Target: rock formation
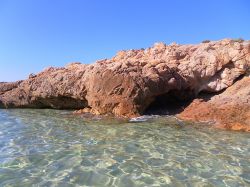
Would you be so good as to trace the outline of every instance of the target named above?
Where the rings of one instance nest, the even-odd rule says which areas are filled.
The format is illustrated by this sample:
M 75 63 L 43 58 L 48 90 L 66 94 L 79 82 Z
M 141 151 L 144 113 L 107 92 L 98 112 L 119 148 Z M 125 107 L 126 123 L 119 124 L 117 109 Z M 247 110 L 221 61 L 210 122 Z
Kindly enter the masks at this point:
M 244 77 L 233 85 L 227 89 L 223 92 L 210 98 L 203 97 L 202 99 L 195 99 L 182 113 L 178 115 L 182 119 L 194 121 L 214 121 L 217 127 L 222 128 L 237 130 L 250 131 L 250 77 Z
M 224 39 L 225 40 L 202 43 L 195 45 L 180 45 L 175 43 L 168 45 L 161 43 L 157 43 L 152 47 L 145 49 L 122 51 L 118 52 L 113 58 L 98 61 L 94 64 L 86 65 L 78 63 L 72 63 L 63 68 L 48 68 L 36 75 L 32 75 L 26 80 L 16 83 L 0 83 L 0 107 L 10 108 L 15 107 L 46 108 L 69 109 L 81 109 L 97 114 L 113 114 L 119 116 L 132 117 L 141 115 L 159 97 L 164 97 L 173 96 L 179 100 L 184 100 L 196 98 L 201 92 L 214 93 L 220 92 L 233 85 L 240 77 L 245 75 L 249 71 L 250 63 L 250 42 L 238 40 Z M 222 98 L 235 99 L 239 95 L 230 95 L 238 89 L 232 87 L 231 92 L 227 90 Z M 188 118 L 193 118 L 187 113 L 192 110 L 192 106 L 197 107 L 191 104 L 184 112 L 182 116 Z M 215 102 L 211 99 L 208 103 L 212 105 L 220 99 L 216 97 Z M 205 101 L 194 101 L 201 106 Z M 246 85 L 250 91 L 250 86 Z M 228 93 L 231 97 L 227 97 Z
M 6 92 L 18 87 L 22 81 L 19 81 L 15 82 L 12 83 L 11 81 L 10 83 L 6 82 L 0 82 L 0 95 L 4 94 Z

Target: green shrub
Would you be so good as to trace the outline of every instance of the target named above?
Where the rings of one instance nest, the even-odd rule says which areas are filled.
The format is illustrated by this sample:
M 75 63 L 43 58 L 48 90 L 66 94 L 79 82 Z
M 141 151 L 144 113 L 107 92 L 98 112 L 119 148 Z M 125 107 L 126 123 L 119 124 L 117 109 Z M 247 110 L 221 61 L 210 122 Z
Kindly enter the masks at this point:
M 235 42 L 239 42 L 240 43 L 244 42 L 244 39 L 243 38 L 240 38 L 232 40 Z
M 212 41 L 208 40 L 203 40 L 202 43 L 210 43 Z

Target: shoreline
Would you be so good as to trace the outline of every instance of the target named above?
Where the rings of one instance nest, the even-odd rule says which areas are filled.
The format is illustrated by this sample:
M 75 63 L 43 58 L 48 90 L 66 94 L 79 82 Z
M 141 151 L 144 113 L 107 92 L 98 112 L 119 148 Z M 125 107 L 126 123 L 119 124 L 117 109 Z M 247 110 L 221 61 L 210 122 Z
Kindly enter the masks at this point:
M 97 115 L 109 114 L 120 117 L 137 117 L 145 114 L 147 110 L 152 109 L 156 112 L 162 108 L 166 107 L 166 111 L 183 119 L 193 120 L 197 121 L 210 120 L 218 122 L 220 127 L 235 130 L 242 130 L 249 131 L 250 127 L 250 96 L 249 92 L 250 79 L 249 75 L 250 65 L 250 41 L 227 39 L 214 41 L 192 45 L 182 45 L 174 43 L 167 45 L 163 43 L 157 43 L 146 49 L 130 50 L 118 52 L 113 58 L 109 59 L 100 60 L 93 64 L 72 63 L 62 68 L 56 68 L 50 67 L 37 74 L 32 74 L 26 80 L 9 83 L 0 83 L 0 108 L 41 108 L 66 109 L 79 110 L 74 113 L 91 113 Z M 202 93 L 209 94 L 209 97 L 201 97 Z

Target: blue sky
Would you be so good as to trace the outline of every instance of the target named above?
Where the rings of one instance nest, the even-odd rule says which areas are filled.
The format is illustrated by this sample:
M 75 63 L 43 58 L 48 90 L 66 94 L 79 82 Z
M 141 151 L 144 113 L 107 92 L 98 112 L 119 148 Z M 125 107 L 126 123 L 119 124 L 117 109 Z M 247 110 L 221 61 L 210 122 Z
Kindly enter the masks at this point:
M 49 66 L 63 66 L 70 62 L 79 61 L 83 63 L 91 63 L 98 59 L 109 58 L 121 49 L 144 48 L 151 46 L 155 42 L 162 41 L 168 44 L 174 41 L 178 43 L 198 43 L 205 39 L 216 40 L 224 38 L 239 38 L 250 39 L 250 0 L 213 0 L 206 1 L 198 0 L 85 0 L 0 0 L 0 81 L 13 81 L 26 78 L 31 73 L 36 73 Z

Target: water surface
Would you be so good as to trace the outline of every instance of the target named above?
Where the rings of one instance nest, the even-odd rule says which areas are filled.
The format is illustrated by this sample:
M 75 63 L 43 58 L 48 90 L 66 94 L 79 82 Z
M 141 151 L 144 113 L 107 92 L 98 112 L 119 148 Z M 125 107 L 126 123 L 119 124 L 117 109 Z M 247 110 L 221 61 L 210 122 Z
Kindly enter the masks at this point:
M 9 110 L 0 110 L 0 186 L 102 186 L 125 186 L 129 187 L 138 186 L 233 186 L 250 186 L 250 133 L 226 131 L 214 129 L 208 126 L 183 123 L 172 117 L 164 116 L 160 117 L 144 118 L 139 122 L 135 120 L 129 121 L 125 120 L 94 117 L 83 117 L 71 115 L 71 111 L 20 109 L 13 109 Z

